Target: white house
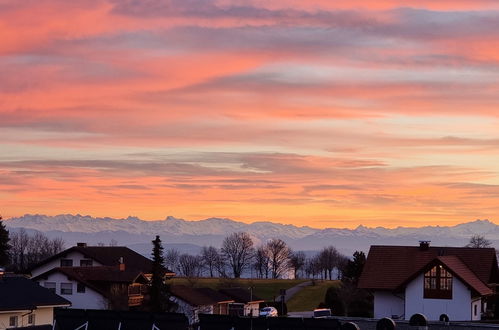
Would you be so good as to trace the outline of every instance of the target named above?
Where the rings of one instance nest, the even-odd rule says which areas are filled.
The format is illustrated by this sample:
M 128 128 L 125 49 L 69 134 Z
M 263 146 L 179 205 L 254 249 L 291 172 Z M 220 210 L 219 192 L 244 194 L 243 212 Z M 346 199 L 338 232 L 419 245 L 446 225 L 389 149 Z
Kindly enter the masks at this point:
M 41 287 L 36 283 L 22 276 L 5 276 L 0 273 L 0 330 L 9 328 L 33 326 L 45 325 L 49 325 L 53 324 L 53 311 L 55 307 L 67 307 L 71 305 L 69 301 L 57 295 L 50 290 Z
M 33 280 L 37 282 L 42 286 L 60 295 L 71 302 L 72 308 L 89 309 L 103 309 L 126 310 L 142 306 L 147 294 L 147 287 L 148 279 L 140 272 L 136 270 L 127 270 L 123 263 L 121 267 L 105 266 L 81 267 L 57 267 L 33 277 Z
M 444 314 L 452 321 L 462 321 L 479 320 L 487 307 L 486 298 L 494 294 L 492 283 L 497 283 L 498 275 L 496 254 L 493 248 L 439 247 L 430 247 L 428 241 L 422 241 L 419 246 L 371 246 L 358 286 L 372 292 L 374 297 L 374 318 L 388 317 L 407 320 L 416 313 L 420 313 L 426 316 L 428 320 L 439 320 Z

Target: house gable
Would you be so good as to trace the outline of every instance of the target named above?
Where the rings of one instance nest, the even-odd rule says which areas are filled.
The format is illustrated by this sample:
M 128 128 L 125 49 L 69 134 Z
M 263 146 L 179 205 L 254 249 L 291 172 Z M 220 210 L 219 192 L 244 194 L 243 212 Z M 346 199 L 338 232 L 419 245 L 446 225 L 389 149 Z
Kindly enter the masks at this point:
M 371 246 L 362 274 L 359 280 L 359 287 L 374 290 L 402 290 L 403 284 L 418 273 L 433 260 L 438 257 L 455 256 L 484 284 L 497 283 L 497 261 L 494 248 L 486 248 L 436 247 L 428 247 L 426 250 L 416 246 Z

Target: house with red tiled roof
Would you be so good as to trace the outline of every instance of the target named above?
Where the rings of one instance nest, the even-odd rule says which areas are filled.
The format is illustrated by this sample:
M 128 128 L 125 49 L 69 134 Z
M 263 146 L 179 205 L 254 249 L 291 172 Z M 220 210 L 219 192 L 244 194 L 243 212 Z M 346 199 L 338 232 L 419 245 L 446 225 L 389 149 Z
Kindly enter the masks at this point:
M 127 269 L 123 263 L 120 267 L 112 266 L 70 267 L 57 267 L 31 278 L 41 286 L 46 288 L 60 295 L 71 302 L 72 308 L 87 309 L 120 310 L 140 309 L 146 303 L 148 295 L 148 285 L 149 281 L 142 272 L 135 269 Z
M 126 264 L 127 270 L 137 270 L 149 277 L 152 272 L 152 260 L 140 254 L 125 246 L 89 246 L 85 243 L 77 243 L 77 245 L 69 248 L 42 261 L 31 268 L 30 272 L 33 278 L 52 269 L 58 267 L 83 267 L 106 266 L 118 267 L 122 264 Z M 175 273 L 165 268 L 165 277 L 175 277 Z
M 374 318 L 388 317 L 408 320 L 413 314 L 420 313 L 426 316 L 428 320 L 439 320 L 444 314 L 451 320 L 459 321 L 480 320 L 481 316 L 487 309 L 486 298 L 494 294 L 496 285 L 498 281 L 498 269 L 495 248 L 443 247 L 431 247 L 429 241 L 422 241 L 419 246 L 371 246 L 358 286 L 371 292 L 374 297 Z

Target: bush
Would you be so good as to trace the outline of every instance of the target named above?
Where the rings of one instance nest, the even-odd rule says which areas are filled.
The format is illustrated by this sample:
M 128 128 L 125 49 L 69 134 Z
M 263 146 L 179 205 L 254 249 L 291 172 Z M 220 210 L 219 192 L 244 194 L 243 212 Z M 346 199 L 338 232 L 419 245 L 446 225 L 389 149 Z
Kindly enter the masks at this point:
M 345 307 L 343 303 L 342 299 L 340 299 L 340 293 L 341 287 L 329 287 L 326 293 L 325 300 L 325 306 L 323 307 L 330 308 L 331 310 L 333 315 L 340 316 L 344 316 L 345 314 Z

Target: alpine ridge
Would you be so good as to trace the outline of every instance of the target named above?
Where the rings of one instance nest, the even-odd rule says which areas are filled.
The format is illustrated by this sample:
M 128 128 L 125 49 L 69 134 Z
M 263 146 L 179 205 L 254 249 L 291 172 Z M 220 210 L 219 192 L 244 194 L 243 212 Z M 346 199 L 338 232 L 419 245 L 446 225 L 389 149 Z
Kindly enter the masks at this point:
M 64 214 L 53 216 L 27 214 L 21 217 L 8 219 L 3 222 L 13 231 L 23 228 L 29 231 L 40 231 L 51 237 L 62 237 L 68 246 L 81 241 L 91 244 L 108 243 L 112 240 L 116 241 L 121 245 L 126 245 L 145 253 L 150 253 L 150 242 L 154 235 L 160 235 L 168 248 L 174 246 L 182 251 L 196 252 L 201 246 L 208 245 L 219 246 L 224 237 L 234 232 L 245 231 L 251 235 L 256 245 L 270 238 L 278 237 L 284 240 L 295 250 L 318 250 L 327 245 L 333 245 L 343 252 L 350 255 L 355 250 L 368 251 L 370 245 L 415 245 L 420 240 L 431 240 L 433 245 L 441 245 L 464 246 L 472 235 L 479 234 L 492 241 L 494 246 L 499 242 L 499 226 L 488 220 L 477 220 L 452 226 L 398 227 L 393 229 L 381 227 L 372 228 L 361 225 L 354 229 L 338 228 L 317 229 L 305 226 L 301 227 L 264 221 L 249 223 L 249 224 L 225 218 L 211 218 L 194 221 L 190 221 L 169 216 L 162 220 L 146 221 L 130 216 L 126 218 L 93 217 L 86 215 Z

